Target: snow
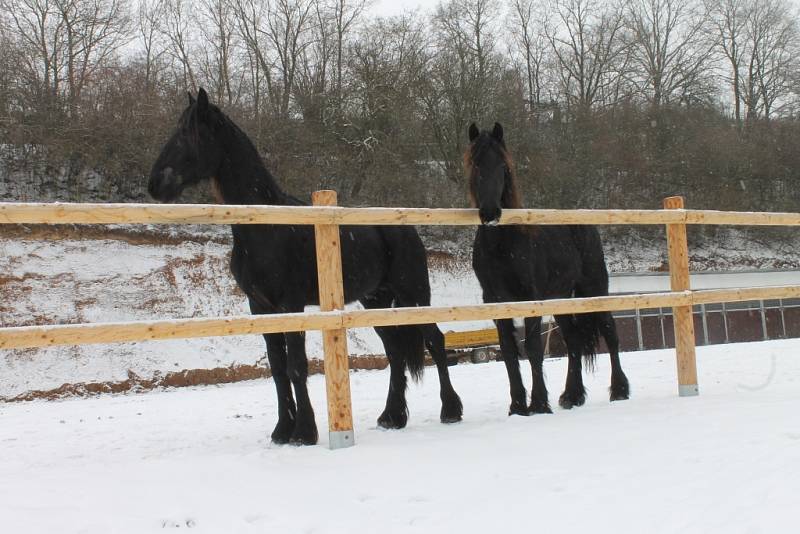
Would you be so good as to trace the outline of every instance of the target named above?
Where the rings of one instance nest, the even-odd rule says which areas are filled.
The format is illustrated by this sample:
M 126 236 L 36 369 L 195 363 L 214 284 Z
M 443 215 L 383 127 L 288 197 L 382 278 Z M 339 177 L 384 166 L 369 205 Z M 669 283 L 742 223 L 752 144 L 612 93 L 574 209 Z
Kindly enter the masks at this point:
M 388 370 L 351 373 L 357 446 L 349 449 L 328 451 L 323 376 L 311 376 L 310 388 L 322 440 L 317 447 L 271 446 L 267 437 L 276 419 L 273 383 L 263 380 L 218 387 L 187 388 L 141 394 L 0 405 L 0 512 L 4 532 L 147 533 L 172 528 L 192 528 L 198 532 L 384 533 L 429 532 L 487 533 L 521 529 L 543 532 L 639 533 L 748 533 L 793 531 L 797 523 L 798 466 L 800 462 L 800 420 L 796 417 L 800 395 L 800 340 L 698 348 L 700 397 L 679 398 L 676 393 L 674 353 L 669 350 L 623 354 L 623 364 L 632 386 L 632 400 L 610 404 L 606 396 L 609 372 L 607 358 L 599 357 L 597 373 L 586 375 L 589 398 L 584 408 L 530 417 L 507 417 L 508 389 L 504 365 L 497 363 L 451 367 L 454 384 L 464 400 L 465 420 L 448 426 L 438 423 L 439 401 L 435 374 L 429 371 L 422 385 L 410 386 L 410 425 L 402 431 L 379 431 L 374 421 L 382 408 L 388 383 Z M 551 401 L 554 405 L 565 378 L 565 360 L 548 360 L 545 364 Z

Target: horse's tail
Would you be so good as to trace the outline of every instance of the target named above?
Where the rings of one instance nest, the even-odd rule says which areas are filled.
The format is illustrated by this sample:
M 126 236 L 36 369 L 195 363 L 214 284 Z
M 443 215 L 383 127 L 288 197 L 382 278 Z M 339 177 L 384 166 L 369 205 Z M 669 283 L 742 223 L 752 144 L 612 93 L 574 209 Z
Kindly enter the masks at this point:
M 398 306 L 428 306 L 430 302 L 430 289 L 425 248 L 415 228 L 406 226 L 379 226 L 377 229 L 386 246 L 388 262 L 387 281 L 393 295 L 393 305 Z M 423 374 L 425 358 L 425 341 L 422 325 L 391 326 L 393 343 L 397 352 L 402 354 L 412 378 L 418 381 Z
M 397 362 L 403 362 L 414 381 L 420 381 L 424 371 L 424 341 L 421 328 L 417 325 L 405 325 L 401 326 L 389 326 L 376 328 L 383 342 L 388 357 L 397 358 Z
M 425 353 L 424 340 L 421 327 L 417 325 L 395 327 L 398 332 L 398 336 L 402 338 L 407 368 L 413 380 L 417 382 L 421 379 L 424 372 L 425 364 Z
M 575 297 L 588 297 L 607 296 L 609 292 L 609 278 L 601 238 L 597 228 L 593 226 L 580 225 L 570 227 L 572 231 L 573 241 L 581 257 L 581 271 L 582 277 L 575 292 Z M 588 368 L 594 369 L 597 348 L 605 314 L 596 312 L 576 315 L 575 321 L 581 337 L 583 358 Z
M 576 329 L 580 338 L 581 346 L 581 353 L 587 369 L 594 370 L 596 357 L 600 334 L 600 314 L 596 313 L 585 313 L 583 314 L 578 314 L 574 316 Z

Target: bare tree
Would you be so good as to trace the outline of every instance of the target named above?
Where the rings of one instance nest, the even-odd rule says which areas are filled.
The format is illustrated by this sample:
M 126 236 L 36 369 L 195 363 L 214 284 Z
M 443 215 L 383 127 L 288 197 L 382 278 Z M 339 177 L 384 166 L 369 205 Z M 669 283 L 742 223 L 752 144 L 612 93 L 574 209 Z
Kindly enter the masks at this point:
M 495 50 L 497 45 L 493 30 L 498 17 L 497 6 L 488 0 L 453 0 L 437 8 L 433 21 L 435 30 L 425 91 L 422 96 L 435 150 L 432 158 L 441 164 L 447 177 L 455 182 L 460 182 L 462 178 L 460 157 L 464 142 L 464 131 L 469 122 L 489 120 L 493 118 L 496 101 L 497 87 L 501 74 L 501 63 Z
M 304 118 L 323 124 L 328 122 L 326 116 L 327 98 L 330 92 L 331 77 L 336 78 L 330 71 L 331 65 L 335 62 L 334 51 L 336 47 L 334 40 L 336 23 L 334 13 L 318 0 L 314 5 L 313 20 L 309 39 L 310 45 L 304 49 L 296 83 L 296 96 L 299 106 Z
M 164 11 L 163 24 L 159 29 L 169 44 L 169 52 L 173 60 L 179 67 L 184 88 L 193 88 L 197 87 L 197 81 L 192 63 L 192 56 L 194 52 L 194 37 L 191 30 L 194 25 L 193 17 L 190 12 L 191 4 L 184 0 L 164 0 Z
M 754 3 L 750 11 L 747 24 L 748 41 L 751 48 L 751 56 L 748 67 L 746 99 L 749 115 L 769 120 L 773 114 L 776 104 L 782 98 L 788 95 L 792 73 L 796 71 L 799 65 L 797 56 L 800 51 L 800 37 L 796 23 L 797 15 L 784 0 L 761 0 Z
M 0 133 L 4 132 L 10 123 L 9 113 L 12 105 L 14 88 L 16 80 L 15 72 L 16 56 L 15 44 L 5 22 L 4 17 L 0 16 Z
M 548 5 L 551 16 L 545 26 L 545 32 L 555 57 L 563 92 L 569 104 L 576 107 L 582 114 L 599 104 L 611 105 L 618 95 L 619 86 L 628 67 L 628 48 L 622 36 L 624 19 L 622 8 L 601 0 L 551 0 Z
M 237 20 L 237 26 L 248 52 L 259 65 L 259 70 L 265 79 L 273 113 L 282 117 L 288 117 L 291 100 L 300 60 L 309 44 L 308 34 L 313 17 L 314 0 L 274 0 L 273 4 L 262 0 L 232 0 Z
M 120 46 L 126 42 L 130 33 L 130 16 L 126 8 L 127 4 L 119 0 L 54 0 L 56 9 L 61 18 L 63 31 L 64 57 L 66 65 L 67 97 L 71 111 L 75 110 L 84 88 L 96 69 L 103 65 Z
M 368 6 L 371 0 L 329 0 L 327 7 L 331 14 L 334 24 L 336 56 L 336 77 L 335 84 L 337 100 L 341 100 L 341 96 L 343 80 L 343 68 L 345 63 L 343 57 L 346 35 L 363 12 Z
M 0 0 L 0 6 L 8 18 L 8 23 L 14 34 L 23 56 L 21 62 L 22 70 L 20 74 L 27 87 L 32 90 L 28 98 L 33 103 L 43 103 L 47 106 L 59 97 L 62 78 L 63 34 L 63 21 L 59 15 L 54 0 Z
M 279 112 L 281 116 L 288 116 L 289 108 L 299 61 L 305 49 L 309 44 L 306 36 L 311 20 L 311 10 L 313 6 L 313 0 L 275 0 L 275 4 L 269 11 L 267 19 L 267 36 L 274 48 L 278 58 L 278 67 L 282 83 Z
M 733 92 L 735 119 L 742 123 L 742 104 L 745 109 L 744 115 L 749 121 L 761 118 L 769 119 L 775 112 L 775 106 L 788 97 L 791 79 L 798 66 L 798 54 L 800 50 L 800 39 L 796 22 L 797 15 L 788 2 L 781 0 L 710 0 L 709 5 L 712 14 L 713 28 L 718 38 L 717 45 L 727 60 L 730 74 L 729 78 Z
M 230 0 L 236 22 L 236 28 L 241 38 L 247 60 L 247 67 L 250 83 L 252 103 L 254 111 L 256 124 L 260 126 L 264 107 L 263 102 L 266 98 L 269 106 L 273 100 L 273 84 L 272 71 L 274 64 L 272 57 L 267 52 L 268 44 L 263 29 L 267 15 L 267 3 L 261 0 Z M 257 141 L 260 141 L 260 128 L 258 128 L 258 137 Z
M 722 52 L 730 67 L 730 82 L 733 93 L 734 115 L 737 122 L 741 123 L 741 105 L 743 100 L 742 91 L 742 68 L 745 55 L 745 38 L 747 15 L 749 8 L 749 0 L 707 0 L 706 6 L 710 16 L 710 25 L 715 36 L 718 49 Z
M 684 100 L 705 100 L 709 65 L 713 50 L 705 34 L 707 20 L 703 6 L 698 0 L 628 0 L 626 8 L 626 26 L 630 30 L 631 72 L 652 106 L 657 108 L 663 104 Z
M 34 100 L 39 103 L 54 104 L 57 99 L 64 99 L 70 112 L 74 111 L 84 89 L 98 70 L 104 66 L 129 36 L 130 18 L 124 4 L 119 0 L 0 0 L 0 5 L 8 16 L 7 25 L 12 28 L 25 57 L 21 64 L 23 72 L 22 76 L 34 90 Z
M 161 38 L 163 33 L 161 29 L 165 12 L 164 0 L 140 0 L 138 11 L 137 27 L 138 41 L 144 52 L 145 81 L 146 91 L 151 93 L 156 75 L 156 67 L 166 51 Z
M 544 83 L 543 78 L 543 72 L 546 59 L 547 42 L 537 25 L 536 15 L 533 0 L 513 0 L 512 7 L 509 17 L 512 28 L 513 46 L 520 52 L 524 66 L 525 77 L 527 88 L 527 98 L 529 109 L 533 110 L 541 104 Z
M 239 86 L 238 80 L 234 80 L 236 68 L 234 54 L 235 20 L 233 14 L 233 8 L 228 0 L 201 0 L 198 17 L 205 44 L 202 48 L 201 56 L 203 60 L 201 66 L 206 83 L 216 101 L 226 106 L 231 105 L 238 98 Z

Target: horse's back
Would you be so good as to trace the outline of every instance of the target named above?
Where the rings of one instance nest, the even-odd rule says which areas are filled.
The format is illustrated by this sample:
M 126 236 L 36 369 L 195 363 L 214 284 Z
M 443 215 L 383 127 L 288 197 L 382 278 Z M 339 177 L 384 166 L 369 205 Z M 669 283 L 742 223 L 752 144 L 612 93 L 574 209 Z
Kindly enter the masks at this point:
M 239 287 L 249 296 L 269 300 L 269 307 L 283 309 L 318 304 L 319 292 L 314 227 L 306 225 L 266 225 L 234 228 L 234 246 L 232 251 L 230 267 Z M 356 226 L 340 227 L 343 284 L 345 300 L 350 303 L 375 290 L 384 280 L 388 267 L 387 250 L 379 233 L 374 227 Z

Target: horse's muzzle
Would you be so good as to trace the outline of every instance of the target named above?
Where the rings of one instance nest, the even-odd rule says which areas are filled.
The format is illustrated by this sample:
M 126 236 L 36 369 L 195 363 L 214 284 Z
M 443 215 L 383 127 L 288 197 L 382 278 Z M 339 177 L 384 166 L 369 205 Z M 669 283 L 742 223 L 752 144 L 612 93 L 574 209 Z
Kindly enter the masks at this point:
M 502 213 L 502 209 L 498 207 L 479 207 L 479 217 L 483 225 L 487 225 L 492 226 L 498 224 L 500 218 Z
M 148 191 L 151 197 L 162 202 L 168 202 L 173 200 L 179 196 L 181 191 L 180 178 L 175 175 L 172 167 L 165 167 L 164 169 L 158 170 L 154 169 L 152 170 L 148 186 Z

